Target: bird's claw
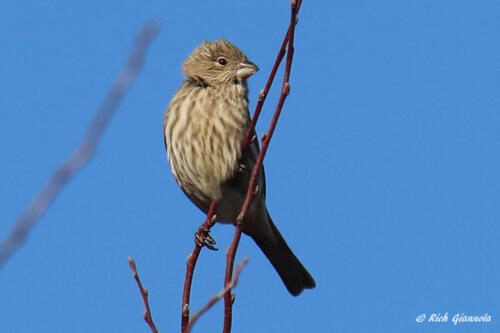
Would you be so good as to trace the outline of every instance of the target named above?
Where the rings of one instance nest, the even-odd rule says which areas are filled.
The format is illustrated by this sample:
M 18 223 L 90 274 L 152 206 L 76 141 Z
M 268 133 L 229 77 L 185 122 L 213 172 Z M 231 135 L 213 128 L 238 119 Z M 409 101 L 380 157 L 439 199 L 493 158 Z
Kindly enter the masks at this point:
M 214 246 L 216 242 L 211 236 L 209 233 L 209 229 L 206 228 L 202 226 L 198 230 L 195 234 L 195 244 L 200 247 L 206 247 L 211 250 L 217 251 L 219 249 Z
M 246 166 L 243 164 L 239 164 L 238 172 L 241 173 L 245 173 L 246 171 Z

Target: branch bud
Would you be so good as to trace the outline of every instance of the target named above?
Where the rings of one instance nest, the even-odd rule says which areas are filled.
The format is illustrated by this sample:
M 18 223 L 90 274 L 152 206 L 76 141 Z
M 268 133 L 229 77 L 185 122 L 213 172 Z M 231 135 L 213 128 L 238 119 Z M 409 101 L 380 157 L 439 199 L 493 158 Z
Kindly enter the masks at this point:
M 263 89 L 259 91 L 258 96 L 258 101 L 263 101 L 265 99 L 266 95 L 264 89 Z
M 282 92 L 285 96 L 289 95 L 290 91 L 290 84 L 287 82 L 285 82 L 283 86 Z
M 182 310 L 182 315 L 186 317 L 190 316 L 189 315 L 189 311 L 190 312 L 189 306 L 188 304 L 184 304 Z

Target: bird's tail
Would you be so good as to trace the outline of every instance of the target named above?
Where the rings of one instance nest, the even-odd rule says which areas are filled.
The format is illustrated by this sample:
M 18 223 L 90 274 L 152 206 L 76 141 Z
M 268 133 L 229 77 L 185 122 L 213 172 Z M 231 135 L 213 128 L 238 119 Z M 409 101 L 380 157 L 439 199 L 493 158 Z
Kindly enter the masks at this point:
M 263 234 L 252 234 L 251 236 L 269 260 L 279 275 L 288 290 L 293 296 L 297 296 L 305 289 L 313 289 L 316 285 L 314 279 L 297 258 L 291 250 L 268 214 L 268 224 L 272 232 L 273 239 L 269 239 L 269 237 L 260 236 Z

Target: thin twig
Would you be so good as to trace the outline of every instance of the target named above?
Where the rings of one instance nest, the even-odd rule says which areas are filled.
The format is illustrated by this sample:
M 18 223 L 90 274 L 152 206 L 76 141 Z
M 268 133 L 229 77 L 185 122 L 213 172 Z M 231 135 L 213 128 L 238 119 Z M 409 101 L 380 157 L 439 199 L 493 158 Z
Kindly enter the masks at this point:
M 285 54 L 287 43 L 288 45 L 289 31 L 290 29 L 288 28 L 280 49 L 277 56 L 273 67 L 270 74 L 267 82 L 264 89 L 259 92 L 257 104 L 246 136 L 242 144 L 242 151 L 246 150 L 252 141 L 252 139 L 255 134 L 255 127 L 268 93 L 271 87 L 280 64 Z
M 136 264 L 134 260 L 130 257 L 128 258 L 129 264 L 129 265 L 133 273 L 134 279 L 135 279 L 140 292 L 142 297 L 145 308 L 145 311 L 143 317 L 150 327 L 153 333 L 158 333 L 158 331 L 153 321 L 149 305 L 148 296 L 148 290 L 144 288 L 141 282 L 136 268 Z
M 118 75 L 96 113 L 81 143 L 73 152 L 59 167 L 37 195 L 15 222 L 6 238 L 0 244 L 0 269 L 25 240 L 29 232 L 46 211 L 50 205 L 72 177 L 87 163 L 94 154 L 104 132 L 112 117 L 118 108 L 124 96 L 142 68 L 147 50 L 160 28 L 156 23 L 147 23 L 138 32 L 125 66 Z
M 277 56 L 276 59 L 265 86 L 258 94 L 258 101 L 246 136 L 242 144 L 242 151 L 246 150 L 252 141 L 252 139 L 255 134 L 255 127 L 261 112 L 264 103 L 274 80 L 275 76 L 285 54 L 286 48 L 289 39 L 291 26 L 289 26 L 286 33 Z M 301 8 L 300 7 L 302 1 L 301 0 L 296 3 L 296 15 Z M 297 15 L 295 16 L 297 19 Z
M 290 86 L 289 81 L 294 51 L 294 46 L 293 46 L 295 27 L 297 20 L 297 16 L 302 0 L 291 0 L 291 11 L 289 28 L 287 32 L 288 38 L 287 56 L 286 61 L 284 77 L 280 97 L 269 128 L 262 142 L 262 146 L 256 162 L 254 166 L 248 188 L 247 194 L 243 205 L 237 220 L 236 227 L 232 243 L 227 253 L 225 283 L 227 286 L 232 279 L 232 275 L 236 253 L 241 237 L 243 220 L 255 195 L 255 187 L 258 174 L 261 167 L 271 139 L 275 129 L 285 101 L 290 91 Z M 232 319 L 232 307 L 234 299 L 229 288 L 224 297 L 224 323 L 223 332 L 228 333 L 231 331 Z M 280 58 L 281 53 L 277 55 Z
M 248 258 L 245 257 L 240 264 L 236 267 L 234 275 L 232 279 L 220 292 L 215 295 L 208 301 L 206 305 L 193 315 L 190 320 L 187 328 L 186 333 L 189 333 L 194 325 L 198 319 L 218 302 L 222 298 L 223 298 L 227 291 L 233 288 L 237 285 L 239 276 L 241 272 L 244 267 L 248 262 Z
M 189 309 L 190 299 L 190 295 L 192 282 L 195 266 L 201 250 L 203 246 L 198 242 L 195 241 L 195 247 L 193 251 L 189 256 L 187 261 L 186 276 L 184 285 L 182 301 L 181 318 L 181 332 L 187 332 L 188 325 L 190 320 L 189 319 L 190 307 Z M 200 228 L 198 232 L 206 231 L 206 235 L 208 235 L 209 230 L 215 223 L 215 216 L 216 202 L 212 202 L 208 212 L 206 220 Z

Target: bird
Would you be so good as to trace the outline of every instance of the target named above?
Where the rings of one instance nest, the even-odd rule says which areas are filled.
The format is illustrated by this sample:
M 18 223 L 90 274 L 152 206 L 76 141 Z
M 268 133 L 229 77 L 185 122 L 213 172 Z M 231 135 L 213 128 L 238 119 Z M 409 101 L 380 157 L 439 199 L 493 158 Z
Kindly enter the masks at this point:
M 166 108 L 163 124 L 164 140 L 170 167 L 175 180 L 188 198 L 203 212 L 207 214 L 212 202 L 216 202 L 215 216 L 216 222 L 236 225 L 238 216 L 246 196 L 251 174 L 260 150 L 258 140 L 254 139 L 246 150 L 242 150 L 242 143 L 250 126 L 250 118 L 247 79 L 259 70 L 258 66 L 251 62 L 241 50 L 222 37 L 214 42 L 204 41 L 187 57 L 181 68 L 186 77 Z M 266 196 L 264 167 L 260 168 L 257 178 L 256 194 L 242 222 L 242 232 L 253 239 L 277 272 L 290 294 L 297 297 L 305 289 L 313 289 L 316 285 L 314 279 L 294 254 L 269 215 L 265 200 Z

